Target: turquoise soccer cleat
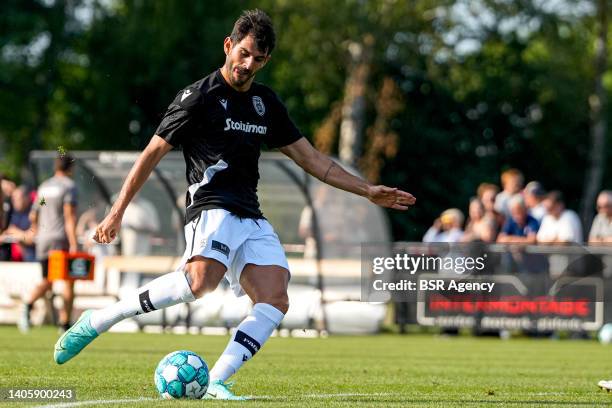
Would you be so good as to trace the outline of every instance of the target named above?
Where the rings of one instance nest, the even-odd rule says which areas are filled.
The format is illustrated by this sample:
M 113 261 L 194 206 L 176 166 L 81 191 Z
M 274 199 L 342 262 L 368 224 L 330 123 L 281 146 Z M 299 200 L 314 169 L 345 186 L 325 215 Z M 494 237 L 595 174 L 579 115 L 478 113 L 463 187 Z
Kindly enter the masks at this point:
M 90 323 L 90 316 L 93 310 L 86 310 L 82 314 L 77 322 L 60 337 L 55 345 L 54 359 L 57 364 L 63 364 L 75 356 L 98 336 L 98 333 L 92 327 Z
M 242 401 L 249 399 L 241 396 L 236 396 L 230 389 L 234 383 L 229 381 L 227 384 L 220 380 L 212 380 L 209 385 L 206 393 L 203 399 L 233 400 Z

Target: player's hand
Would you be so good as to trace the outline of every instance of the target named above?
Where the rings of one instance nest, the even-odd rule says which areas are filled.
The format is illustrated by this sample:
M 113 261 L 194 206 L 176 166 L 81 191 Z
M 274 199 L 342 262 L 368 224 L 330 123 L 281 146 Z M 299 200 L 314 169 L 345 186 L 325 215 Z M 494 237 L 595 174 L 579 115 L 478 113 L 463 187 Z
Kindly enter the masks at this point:
M 78 252 L 78 246 L 76 245 L 70 245 L 68 251 L 70 253 L 74 253 Z
M 414 205 L 417 199 L 411 194 L 396 188 L 392 188 L 382 185 L 378 185 L 376 186 L 370 186 L 368 193 L 368 199 L 379 206 L 399 210 L 408 210 L 409 206 Z
M 116 237 L 119 232 L 121 225 L 121 217 L 111 213 L 107 215 L 103 221 L 98 225 L 93 236 L 93 240 L 99 243 L 107 244 L 112 242 Z

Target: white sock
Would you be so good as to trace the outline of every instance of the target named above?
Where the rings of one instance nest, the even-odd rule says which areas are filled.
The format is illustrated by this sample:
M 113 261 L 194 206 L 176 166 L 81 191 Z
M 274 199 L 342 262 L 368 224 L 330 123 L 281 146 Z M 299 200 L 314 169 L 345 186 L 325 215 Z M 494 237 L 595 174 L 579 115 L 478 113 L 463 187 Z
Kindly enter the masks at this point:
M 192 302 L 195 298 L 192 292 L 186 275 L 184 271 L 177 271 L 160 276 L 142 287 L 135 293 L 110 306 L 93 312 L 90 317 L 90 322 L 93 328 L 99 333 L 105 332 L 112 326 L 120 321 L 138 314 L 147 313 L 158 309 L 162 309 L 179 303 Z
M 224 382 L 232 375 L 247 361 L 257 352 L 284 318 L 284 314 L 270 304 L 258 303 L 254 305 L 252 311 L 240 324 L 231 339 L 223 353 L 215 364 L 210 373 L 211 380 L 220 380 Z

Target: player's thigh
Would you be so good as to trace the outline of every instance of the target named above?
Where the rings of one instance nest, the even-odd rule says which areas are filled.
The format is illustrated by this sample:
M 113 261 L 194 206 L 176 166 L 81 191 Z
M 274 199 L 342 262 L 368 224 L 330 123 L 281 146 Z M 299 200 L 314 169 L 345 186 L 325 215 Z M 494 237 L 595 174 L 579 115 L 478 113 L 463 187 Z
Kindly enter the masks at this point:
M 286 268 L 276 265 L 263 265 L 247 264 L 242 271 L 240 278 L 240 285 L 254 303 L 267 303 L 271 304 L 285 312 L 288 307 L 288 299 L 287 290 L 290 276 L 289 272 Z
M 224 264 L 215 259 L 199 256 L 194 256 L 186 262 L 185 269 L 189 277 L 190 286 L 195 295 L 198 296 L 203 295 L 204 293 L 212 291 L 216 288 L 223 277 L 227 269 Z

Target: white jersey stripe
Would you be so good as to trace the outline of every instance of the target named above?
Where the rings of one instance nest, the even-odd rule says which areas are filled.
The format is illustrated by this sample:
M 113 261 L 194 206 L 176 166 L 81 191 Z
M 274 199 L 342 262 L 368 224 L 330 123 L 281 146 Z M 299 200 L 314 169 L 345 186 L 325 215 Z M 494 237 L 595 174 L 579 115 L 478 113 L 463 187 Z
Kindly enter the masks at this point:
M 194 202 L 194 198 L 195 194 L 199 188 L 209 183 L 217 172 L 224 170 L 228 168 L 228 164 L 224 160 L 220 159 L 216 164 L 207 168 L 204 172 L 202 180 L 198 183 L 195 183 L 189 186 L 188 191 L 190 195 L 190 204 L 187 208 L 191 207 Z

